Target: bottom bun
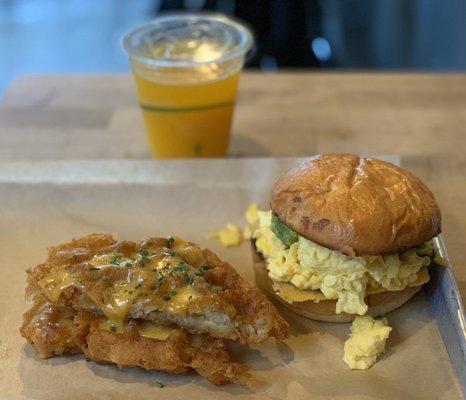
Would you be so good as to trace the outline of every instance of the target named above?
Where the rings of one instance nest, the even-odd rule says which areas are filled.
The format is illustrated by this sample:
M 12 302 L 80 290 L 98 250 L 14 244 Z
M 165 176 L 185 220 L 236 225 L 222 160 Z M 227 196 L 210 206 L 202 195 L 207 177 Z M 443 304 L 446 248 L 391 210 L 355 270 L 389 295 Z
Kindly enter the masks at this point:
M 258 253 L 253 243 L 252 246 L 253 260 L 256 282 L 258 287 L 268 294 L 279 301 L 288 309 L 302 316 L 310 319 L 328 322 L 352 322 L 357 315 L 343 313 L 339 314 L 335 314 L 336 306 L 336 300 L 326 300 L 314 301 L 310 300 L 290 303 L 278 295 L 273 287 L 273 281 L 269 276 L 265 261 L 262 256 Z M 422 285 L 409 287 L 399 291 L 385 291 L 365 296 L 365 301 L 368 306 L 367 314 L 374 317 L 385 314 L 399 307 L 405 303 L 415 294 L 421 289 Z

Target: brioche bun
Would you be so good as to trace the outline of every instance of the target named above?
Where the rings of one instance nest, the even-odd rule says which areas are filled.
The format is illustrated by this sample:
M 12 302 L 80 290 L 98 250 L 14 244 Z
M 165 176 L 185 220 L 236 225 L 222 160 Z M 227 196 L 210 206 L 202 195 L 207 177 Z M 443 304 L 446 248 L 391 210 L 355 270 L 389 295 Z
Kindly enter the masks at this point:
M 351 255 L 378 255 L 393 254 L 424 243 L 441 232 L 441 215 L 433 194 L 421 181 L 409 172 L 390 163 L 372 158 L 364 158 L 349 154 L 326 154 L 310 159 L 280 176 L 273 186 L 271 197 L 271 207 L 274 213 L 287 225 L 299 234 L 320 245 Z
M 313 301 L 313 300 L 289 302 L 277 294 L 273 287 L 274 283 L 269 276 L 265 261 L 257 250 L 252 242 L 253 264 L 257 286 L 269 296 L 276 299 L 288 309 L 304 317 L 311 319 L 328 322 L 352 322 L 357 315 L 353 315 L 344 313 L 339 314 L 335 314 L 336 300 L 323 300 Z M 367 314 L 374 317 L 385 314 L 399 307 L 405 303 L 415 294 L 421 289 L 422 285 L 409 287 L 399 291 L 384 291 L 366 296 L 365 301 L 369 306 Z

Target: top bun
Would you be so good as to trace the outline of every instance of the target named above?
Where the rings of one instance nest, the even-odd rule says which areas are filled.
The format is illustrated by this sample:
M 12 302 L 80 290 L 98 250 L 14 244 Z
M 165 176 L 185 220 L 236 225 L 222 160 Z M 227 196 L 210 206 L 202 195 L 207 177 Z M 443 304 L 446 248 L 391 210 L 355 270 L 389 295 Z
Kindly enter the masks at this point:
M 372 158 L 364 158 L 349 154 L 326 154 L 307 160 L 295 168 L 285 173 L 278 178 L 272 189 L 271 206 L 274 213 L 287 225 L 301 235 L 318 244 L 351 255 L 375 255 L 392 254 L 424 243 L 441 232 L 441 217 L 439 208 L 431 191 L 417 178 L 409 172 L 393 164 Z

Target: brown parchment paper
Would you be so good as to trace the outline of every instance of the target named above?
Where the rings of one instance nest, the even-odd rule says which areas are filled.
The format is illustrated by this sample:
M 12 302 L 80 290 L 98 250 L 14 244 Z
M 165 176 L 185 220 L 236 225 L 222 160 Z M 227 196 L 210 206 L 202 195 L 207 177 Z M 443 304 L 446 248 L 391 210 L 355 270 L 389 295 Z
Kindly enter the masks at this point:
M 236 345 L 230 346 L 233 358 L 250 366 L 263 383 L 261 387 L 253 390 L 233 385 L 215 387 L 194 374 L 179 376 L 128 368 L 124 369 L 87 362 L 80 356 L 40 360 L 31 346 L 24 341 L 18 331 L 26 305 L 24 301 L 25 268 L 43 262 L 46 247 L 82 235 L 94 232 L 110 232 L 120 239 L 137 240 L 149 235 L 180 235 L 210 248 L 235 266 L 245 279 L 253 283 L 250 249 L 247 243 L 235 249 L 223 249 L 214 241 L 205 239 L 205 234 L 230 222 L 244 225 L 243 212 L 249 202 L 259 202 L 264 208 L 268 206 L 269 187 L 277 174 L 295 164 L 297 160 L 283 159 L 150 163 L 53 163 L 0 165 L 0 399 L 36 399 L 40 400 L 85 399 L 284 399 L 456 399 L 462 397 L 435 321 L 429 316 L 423 292 L 408 304 L 387 316 L 393 330 L 387 345 L 387 352 L 375 366 L 367 371 L 350 371 L 342 361 L 343 344 L 347 337 L 350 324 L 332 324 L 315 322 L 281 311 L 291 325 L 292 336 L 284 342 L 271 341 L 251 349 Z M 166 386 L 160 390 L 155 382 L 163 382 Z

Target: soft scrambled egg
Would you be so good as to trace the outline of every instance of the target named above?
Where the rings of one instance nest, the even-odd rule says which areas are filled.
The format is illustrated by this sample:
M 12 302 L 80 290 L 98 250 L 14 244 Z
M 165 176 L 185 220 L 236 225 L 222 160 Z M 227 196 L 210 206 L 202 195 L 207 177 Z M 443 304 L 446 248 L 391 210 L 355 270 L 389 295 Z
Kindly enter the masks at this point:
M 207 235 L 207 238 L 214 238 L 218 239 L 222 246 L 227 247 L 239 246 L 242 242 L 243 236 L 240 228 L 232 224 L 227 224 L 225 227 L 213 233 Z
M 245 213 L 245 217 L 247 221 L 250 226 L 254 226 L 258 224 L 259 220 L 259 212 L 258 205 L 255 203 L 251 203 L 247 208 Z
M 345 342 L 344 349 L 344 354 L 343 361 L 352 369 L 360 369 L 365 370 L 372 366 L 376 361 L 378 356 L 385 351 L 385 344 L 392 329 L 388 325 L 386 317 L 375 321 L 370 315 L 356 317 L 350 329 L 350 338 Z
M 259 211 L 257 203 L 251 203 L 247 208 L 245 212 L 245 217 L 248 223 L 242 232 L 239 227 L 229 223 L 223 228 L 206 236 L 209 238 L 214 238 L 218 239 L 222 246 L 226 247 L 230 247 L 237 246 L 241 245 L 243 239 L 247 240 L 251 239 L 253 232 L 259 225 Z
M 248 223 L 248 224 L 243 231 L 243 237 L 246 241 L 247 240 L 251 239 L 254 231 L 258 226 L 259 222 L 259 218 L 258 211 L 259 213 L 258 205 L 255 203 L 251 203 L 247 208 L 245 213 L 245 217 Z
M 289 282 L 301 290 L 320 290 L 326 299 L 336 299 L 336 314 L 343 313 L 364 315 L 368 308 L 364 301 L 367 286 L 393 291 L 405 289 L 410 283 L 417 281 L 417 275 L 421 268 L 430 264 L 430 259 L 427 255 L 431 250 L 430 242 L 424 246 L 412 249 L 400 254 L 383 256 L 367 256 L 351 257 L 344 254 L 319 245 L 301 236 L 290 247 L 286 247 L 271 229 L 272 211 L 258 211 L 259 228 L 254 231 L 253 237 L 256 241 L 256 247 L 266 259 L 269 276 L 276 282 Z

